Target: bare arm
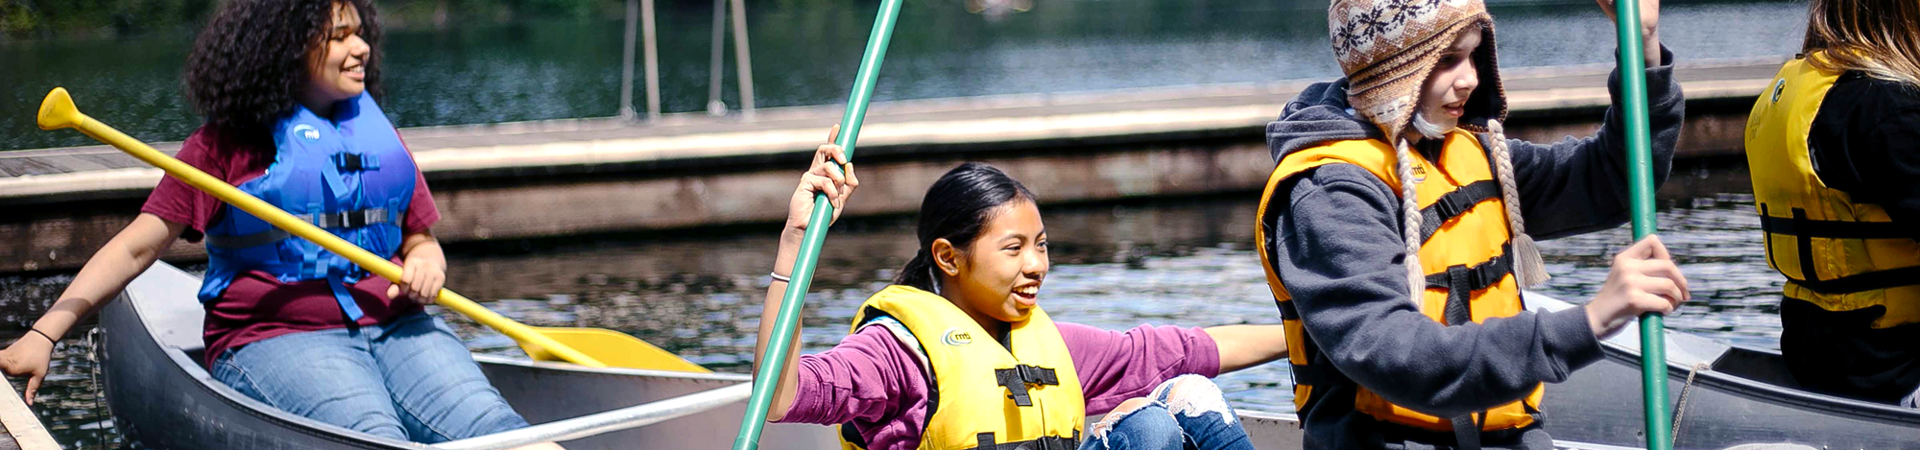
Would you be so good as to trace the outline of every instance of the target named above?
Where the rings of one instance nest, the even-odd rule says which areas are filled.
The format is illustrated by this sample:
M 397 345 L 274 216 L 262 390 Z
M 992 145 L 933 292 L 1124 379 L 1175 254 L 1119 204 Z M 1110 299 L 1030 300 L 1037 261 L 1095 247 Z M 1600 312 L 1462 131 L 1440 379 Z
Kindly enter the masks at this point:
M 1283 325 L 1226 325 L 1206 328 L 1202 330 L 1214 339 L 1219 355 L 1220 367 L 1219 372 L 1223 374 L 1267 363 L 1288 356 L 1288 351 Z
M 782 233 L 773 273 L 789 276 L 805 234 L 812 211 L 815 193 L 824 193 L 832 200 L 834 220 L 844 211 L 847 199 L 858 185 L 858 180 L 850 164 L 844 166 L 845 175 L 833 171 L 827 167 L 847 160 L 838 145 L 826 144 L 818 148 L 808 171 L 802 177 L 790 201 L 788 218 Z M 800 325 L 796 323 L 773 398 L 766 418 L 770 421 L 778 421 L 785 417 L 795 398 L 798 376 L 797 372 Z M 765 355 L 788 283 L 774 280 L 769 287 L 765 298 L 755 351 L 756 356 Z M 838 125 L 829 131 L 829 141 L 837 134 Z M 756 374 L 760 369 L 764 361 L 758 361 L 755 368 Z
M 785 417 L 794 400 L 798 376 L 797 372 L 800 324 L 796 323 L 787 352 L 773 401 L 766 417 L 770 421 L 778 421 Z M 755 351 L 755 356 L 764 355 L 772 334 L 775 319 L 783 302 L 784 292 L 790 283 L 775 280 L 770 284 L 766 296 Z M 788 273 L 795 262 L 804 232 L 790 227 L 783 230 L 775 265 L 774 273 Z M 756 375 L 759 369 L 756 365 Z
M 0 370 L 11 376 L 30 376 L 24 396 L 30 404 L 40 384 L 47 373 L 53 343 L 50 339 L 60 339 L 77 323 L 115 298 L 131 280 L 146 270 L 185 229 L 187 225 L 164 220 L 152 214 L 142 213 L 92 256 L 49 310 L 33 324 L 32 329 L 45 334 L 45 338 L 31 331 L 0 353 Z

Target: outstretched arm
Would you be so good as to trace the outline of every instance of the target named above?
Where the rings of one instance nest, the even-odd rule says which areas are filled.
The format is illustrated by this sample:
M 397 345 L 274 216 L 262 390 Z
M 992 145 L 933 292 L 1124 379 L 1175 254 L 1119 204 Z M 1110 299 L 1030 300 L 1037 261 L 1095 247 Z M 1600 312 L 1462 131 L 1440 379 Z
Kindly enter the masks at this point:
M 1288 356 L 1288 350 L 1283 325 L 1224 325 L 1203 329 L 1215 342 L 1219 356 L 1220 373 L 1227 373 L 1260 365 Z
M 92 256 L 47 313 L 35 322 L 29 332 L 0 353 L 0 370 L 11 376 L 30 376 L 23 394 L 27 403 L 32 404 L 38 387 L 47 374 L 54 341 L 60 339 L 77 323 L 114 299 L 130 281 L 145 271 L 186 228 L 185 224 L 168 221 L 150 213 L 142 213 Z

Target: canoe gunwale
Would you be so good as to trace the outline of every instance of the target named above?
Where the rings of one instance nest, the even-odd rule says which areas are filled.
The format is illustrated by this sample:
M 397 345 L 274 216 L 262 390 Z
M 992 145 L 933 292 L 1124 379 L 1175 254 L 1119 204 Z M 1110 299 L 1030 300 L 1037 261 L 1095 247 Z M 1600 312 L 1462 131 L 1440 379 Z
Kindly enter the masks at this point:
M 751 382 L 751 375 L 719 372 L 703 373 L 612 367 L 596 368 L 560 362 L 538 361 L 490 354 L 474 353 L 472 357 L 476 363 L 487 365 L 514 366 L 545 371 L 566 372 L 578 375 L 597 375 L 627 377 L 637 376 L 677 378 L 681 379 L 732 383 Z
M 1842 416 L 1900 426 L 1920 427 L 1920 410 L 1910 409 L 1850 399 L 1783 387 L 1715 370 L 1712 362 L 1706 362 L 1707 367 L 1698 371 L 1693 382 L 1695 389 L 1712 388 L 1739 395 L 1746 398 L 1790 408 L 1815 410 L 1819 413 Z M 1605 358 L 1637 367 L 1642 362 L 1639 353 L 1616 343 L 1602 341 L 1602 347 Z M 1669 377 L 1685 381 L 1685 374 L 1694 371 L 1692 367 L 1668 361 Z M 1772 353 L 1765 350 L 1741 347 L 1749 351 Z M 1674 390 L 1672 395 L 1678 398 L 1680 390 Z
M 539 424 L 520 429 L 460 440 L 435 444 L 435 448 L 458 450 L 489 450 L 511 448 L 537 443 L 567 441 L 649 425 L 684 416 L 701 413 L 743 401 L 750 395 L 751 383 L 742 383 L 726 387 L 604 412 L 591 414 L 564 420 Z

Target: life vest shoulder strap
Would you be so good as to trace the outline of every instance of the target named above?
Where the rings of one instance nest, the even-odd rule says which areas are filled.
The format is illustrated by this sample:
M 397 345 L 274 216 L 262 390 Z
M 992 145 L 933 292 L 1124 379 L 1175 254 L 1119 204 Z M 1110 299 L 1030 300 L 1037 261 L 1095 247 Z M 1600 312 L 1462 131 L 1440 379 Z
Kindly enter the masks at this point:
M 1499 183 L 1494 180 L 1479 180 L 1440 196 L 1436 201 L 1421 209 L 1422 220 L 1421 239 L 1423 244 L 1431 239 L 1446 223 L 1470 210 L 1481 202 L 1500 199 L 1502 194 Z

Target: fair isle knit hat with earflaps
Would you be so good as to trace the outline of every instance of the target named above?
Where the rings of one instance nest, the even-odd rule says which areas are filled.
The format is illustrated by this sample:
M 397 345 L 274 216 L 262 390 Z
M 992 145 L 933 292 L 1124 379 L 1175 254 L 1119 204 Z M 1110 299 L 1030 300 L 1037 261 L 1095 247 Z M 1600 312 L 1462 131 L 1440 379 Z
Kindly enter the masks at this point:
M 1396 150 L 1396 169 L 1400 184 L 1409 286 L 1414 303 L 1421 306 L 1427 280 L 1418 258 L 1422 221 L 1416 193 L 1410 144 L 1401 134 L 1413 123 L 1424 82 L 1461 33 L 1477 28 L 1482 34 L 1482 44 L 1471 54 L 1480 79 L 1466 106 L 1459 128 L 1484 134 L 1501 190 L 1510 232 L 1516 280 L 1523 288 L 1544 282 L 1548 278 L 1536 245 L 1525 231 L 1511 158 L 1502 123 L 1508 111 L 1497 68 L 1493 23 L 1482 0 L 1333 0 L 1328 12 L 1332 48 L 1349 82 L 1348 101 L 1358 116 L 1382 129 Z

